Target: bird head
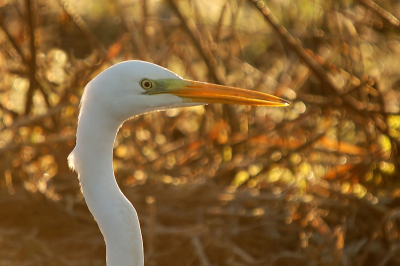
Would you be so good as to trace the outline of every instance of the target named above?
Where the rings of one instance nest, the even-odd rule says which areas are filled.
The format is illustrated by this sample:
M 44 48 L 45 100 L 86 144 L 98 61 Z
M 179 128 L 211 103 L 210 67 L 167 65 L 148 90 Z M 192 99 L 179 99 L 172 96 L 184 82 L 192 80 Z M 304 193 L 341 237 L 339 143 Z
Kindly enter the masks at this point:
M 126 61 L 108 68 L 92 80 L 86 87 L 82 99 L 82 108 L 85 108 L 86 102 L 90 102 L 115 119 L 122 122 L 131 117 L 144 113 L 171 108 L 213 103 L 239 104 L 265 106 L 289 106 L 290 102 L 275 96 L 255 91 L 241 89 L 225 86 L 187 80 L 164 68 L 151 63 L 140 61 Z

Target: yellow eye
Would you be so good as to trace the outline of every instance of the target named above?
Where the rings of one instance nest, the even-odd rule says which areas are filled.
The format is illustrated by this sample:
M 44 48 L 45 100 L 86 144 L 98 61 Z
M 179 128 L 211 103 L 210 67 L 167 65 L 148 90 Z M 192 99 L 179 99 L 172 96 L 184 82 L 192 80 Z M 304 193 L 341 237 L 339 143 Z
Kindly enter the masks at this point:
M 147 79 L 144 79 L 140 81 L 140 84 L 143 89 L 147 90 L 152 88 L 153 86 L 153 85 L 152 81 L 151 81 Z

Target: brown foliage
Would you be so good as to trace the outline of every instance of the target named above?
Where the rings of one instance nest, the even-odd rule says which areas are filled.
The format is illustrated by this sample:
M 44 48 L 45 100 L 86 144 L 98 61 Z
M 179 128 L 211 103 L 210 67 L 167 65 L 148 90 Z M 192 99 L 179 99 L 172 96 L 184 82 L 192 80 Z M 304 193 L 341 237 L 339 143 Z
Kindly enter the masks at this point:
M 75 174 L 68 169 L 66 159 L 74 144 L 79 101 L 86 83 L 101 71 L 115 63 L 131 59 L 147 60 L 166 67 L 186 78 L 263 91 L 290 99 L 294 105 L 285 109 L 218 105 L 171 110 L 136 117 L 124 124 L 117 137 L 114 160 L 117 182 L 138 211 L 143 231 L 146 265 L 400 265 L 400 204 L 399 154 L 400 136 L 400 51 L 399 22 L 400 6 L 397 1 L 174 1 L 98 1 L 92 4 L 64 1 L 59 2 L 26 0 L 0 2 L 0 168 L 4 178 L 0 178 L 0 265 L 104 265 L 104 243 L 96 225 L 87 209 Z

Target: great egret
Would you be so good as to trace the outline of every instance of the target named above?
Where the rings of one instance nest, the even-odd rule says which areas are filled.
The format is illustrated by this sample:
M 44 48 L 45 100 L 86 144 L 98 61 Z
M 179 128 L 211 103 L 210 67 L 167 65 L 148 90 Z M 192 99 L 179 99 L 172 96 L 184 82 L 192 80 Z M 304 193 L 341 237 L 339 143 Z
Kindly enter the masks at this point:
M 70 167 L 78 173 L 82 191 L 89 209 L 93 215 L 104 237 L 106 245 L 106 257 L 107 265 L 114 266 L 143 265 L 143 247 L 140 227 L 137 214 L 134 208 L 120 190 L 114 176 L 112 160 L 113 146 L 117 131 L 123 122 L 134 116 L 153 111 L 176 107 L 190 106 L 211 103 L 223 103 L 268 106 L 289 106 L 289 102 L 274 96 L 259 92 L 186 80 L 166 69 L 151 63 L 140 61 L 127 61 L 114 65 L 104 71 L 87 84 L 82 97 L 78 122 L 76 146 L 68 158 Z

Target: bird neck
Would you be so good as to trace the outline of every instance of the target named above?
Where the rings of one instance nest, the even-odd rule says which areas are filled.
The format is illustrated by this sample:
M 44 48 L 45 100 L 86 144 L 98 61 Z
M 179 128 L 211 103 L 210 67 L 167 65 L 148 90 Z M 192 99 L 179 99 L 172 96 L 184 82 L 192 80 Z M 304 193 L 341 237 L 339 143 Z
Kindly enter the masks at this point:
M 72 155 L 74 166 L 78 173 L 83 194 L 89 209 L 97 222 L 106 242 L 106 254 L 108 266 L 118 265 L 122 266 L 127 265 L 143 266 L 143 248 L 142 239 L 138 217 L 134 208 L 120 190 L 115 179 L 112 162 L 113 146 L 118 129 L 123 121 L 117 121 L 113 118 L 109 117 L 100 110 L 91 110 L 87 108 L 81 114 L 78 125 L 77 134 L 77 143 Z

